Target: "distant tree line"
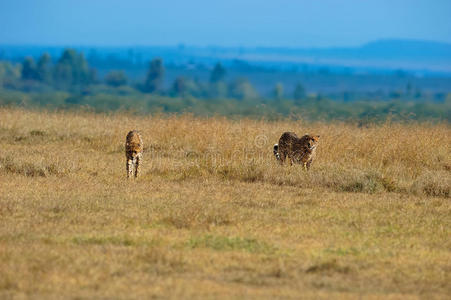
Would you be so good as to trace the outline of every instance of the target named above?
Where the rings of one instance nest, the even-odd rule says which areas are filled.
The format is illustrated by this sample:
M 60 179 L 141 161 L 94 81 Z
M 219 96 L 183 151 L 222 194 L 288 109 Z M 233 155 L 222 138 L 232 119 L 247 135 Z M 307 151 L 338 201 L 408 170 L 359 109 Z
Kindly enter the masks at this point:
M 55 64 L 53 64 L 50 55 L 46 53 L 42 54 L 36 63 L 32 57 L 26 57 L 22 64 L 21 78 L 24 80 L 28 80 L 40 82 L 53 86 L 60 89 L 67 89 L 71 87 L 78 87 L 96 83 L 96 70 L 89 67 L 88 63 L 82 53 L 78 53 L 72 49 L 65 49 L 62 54 Z
M 67 90 L 72 91 L 79 90 L 91 85 L 102 84 L 115 88 L 127 86 L 143 93 L 149 93 L 177 97 L 193 96 L 199 98 L 231 98 L 240 100 L 247 99 L 256 99 L 261 97 L 250 81 L 245 77 L 239 77 L 227 83 L 227 71 L 220 62 L 216 63 L 210 73 L 209 82 L 203 82 L 182 76 L 178 76 L 170 86 L 165 89 L 165 67 L 162 58 L 154 58 L 149 62 L 147 73 L 143 81 L 138 83 L 131 83 L 124 70 L 111 70 L 105 75 L 103 80 L 99 80 L 95 68 L 90 67 L 83 53 L 79 53 L 73 49 L 65 49 L 55 63 L 47 52 L 43 54 L 36 61 L 31 57 L 25 57 L 21 65 L 20 79 L 25 82 L 6 85 L 23 91 L 33 88 L 33 84 L 41 83 L 58 90 Z M 292 96 L 286 95 L 282 83 L 277 83 L 274 87 L 272 98 L 279 100 L 283 98 L 292 98 L 296 100 L 305 99 L 307 95 L 304 87 L 300 82 L 296 86 Z M 0 66 L 0 79 L 7 77 L 17 77 L 16 75 L 12 76 L 9 71 L 2 72 Z M 4 63 L 6 70 L 13 67 Z
M 0 62 L 0 87 L 4 87 L 23 91 L 40 90 L 47 88 L 58 90 L 75 92 L 89 89 L 94 90 L 93 85 L 105 85 L 114 89 L 134 91 L 138 92 L 162 95 L 172 97 L 190 97 L 210 99 L 215 98 L 224 98 L 241 100 L 246 99 L 256 99 L 263 98 L 247 77 L 227 78 L 228 72 L 220 62 L 216 63 L 210 72 L 209 80 L 205 82 L 184 76 L 177 76 L 170 85 L 165 86 L 165 78 L 166 72 L 164 63 L 161 58 L 155 58 L 148 62 L 147 72 L 144 79 L 140 82 L 131 82 L 124 70 L 110 70 L 103 78 L 99 79 L 95 68 L 90 67 L 88 62 L 83 53 L 70 49 L 65 49 L 59 58 L 54 61 L 47 52 L 43 54 L 36 61 L 31 57 L 25 57 L 21 64 L 13 65 L 8 62 Z M 397 99 L 402 100 L 412 100 L 410 99 L 444 101 L 446 93 L 425 94 L 408 80 L 404 90 L 400 89 L 393 90 L 388 93 L 376 91 L 363 93 L 350 90 L 327 95 L 328 98 L 339 99 L 346 101 L 356 101 L 364 99 L 383 100 Z M 291 99 L 298 104 L 312 95 L 301 82 L 297 82 L 292 90 L 288 92 L 280 81 L 273 86 L 271 93 L 265 97 L 273 100 Z M 244 62 L 234 62 L 242 68 L 253 70 L 251 66 Z M 313 95 L 318 99 L 325 98 L 323 94 L 317 93 Z M 397 71 L 396 76 L 407 76 L 402 71 Z M 89 57 L 98 57 L 90 52 Z
M 25 57 L 21 63 L 14 64 L 6 61 L 0 61 L 0 105 L 24 105 L 54 108 L 72 108 L 89 107 L 100 112 L 120 110 L 137 111 L 144 113 L 160 112 L 171 113 L 190 112 L 201 115 L 209 115 L 213 114 L 264 117 L 270 118 L 299 115 L 303 118 L 320 119 L 363 119 L 374 120 L 397 114 L 402 119 L 434 119 L 451 121 L 451 94 L 435 95 L 423 93 L 409 81 L 404 90 L 394 90 L 387 96 L 377 91 L 363 95 L 353 91 L 345 91 L 336 98 L 318 93 L 308 93 L 302 83 L 298 82 L 292 91 L 287 93 L 281 81 L 272 86 L 270 97 L 261 97 L 250 81 L 245 77 L 229 78 L 228 71 L 220 62 L 216 63 L 210 71 L 208 79 L 202 81 L 185 76 L 176 76 L 171 84 L 166 84 L 166 70 L 162 58 L 154 58 L 148 64 L 147 71 L 142 81 L 132 82 L 124 70 L 109 70 L 101 80 L 95 68 L 91 67 L 83 54 L 72 49 L 65 49 L 55 61 L 46 52 L 36 59 Z

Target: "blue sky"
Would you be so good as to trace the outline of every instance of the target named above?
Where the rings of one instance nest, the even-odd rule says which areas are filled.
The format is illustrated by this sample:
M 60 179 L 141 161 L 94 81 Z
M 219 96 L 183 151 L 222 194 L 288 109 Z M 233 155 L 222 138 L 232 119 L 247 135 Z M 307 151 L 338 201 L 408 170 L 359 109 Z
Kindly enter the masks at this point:
M 174 0 L 156 1 L 134 0 L 0 0 L 0 44 L 10 44 L 78 46 L 82 45 L 103 46 L 172 45 L 181 44 L 203 46 L 213 45 L 224 46 L 273 46 L 306 47 L 357 46 L 373 40 L 389 38 L 416 39 L 439 41 L 451 43 L 451 0 L 306 0 L 230 0 L 224 1 L 202 0 Z

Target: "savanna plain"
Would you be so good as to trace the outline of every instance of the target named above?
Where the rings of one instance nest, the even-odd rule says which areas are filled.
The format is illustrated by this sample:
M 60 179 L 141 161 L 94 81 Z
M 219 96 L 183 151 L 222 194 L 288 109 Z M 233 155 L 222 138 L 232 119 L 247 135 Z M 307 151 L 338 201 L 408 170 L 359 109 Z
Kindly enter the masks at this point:
M 0 108 L 0 299 L 40 298 L 115 299 L 180 298 L 328 299 L 333 298 L 360 299 L 449 299 L 451 295 L 451 128 L 448 123 L 392 123 L 360 125 L 342 122 L 271 121 L 242 119 L 199 118 L 188 115 L 170 116 L 163 115 L 139 116 L 124 113 L 106 114 L 36 111 L 12 108 Z M 273 157 L 272 146 L 284 131 L 321 135 L 315 162 L 308 172 L 300 166 L 280 166 Z M 144 140 L 144 157 L 139 179 L 126 180 L 124 144 L 127 131 L 138 128 Z

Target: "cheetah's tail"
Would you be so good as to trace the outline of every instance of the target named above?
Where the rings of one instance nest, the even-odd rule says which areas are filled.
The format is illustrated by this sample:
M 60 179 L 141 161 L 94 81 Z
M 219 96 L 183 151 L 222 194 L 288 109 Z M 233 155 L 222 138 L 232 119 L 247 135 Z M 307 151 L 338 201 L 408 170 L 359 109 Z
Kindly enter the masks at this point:
M 274 144 L 273 148 L 273 152 L 277 160 L 280 160 L 280 155 L 278 151 L 279 147 L 279 145 L 278 144 Z

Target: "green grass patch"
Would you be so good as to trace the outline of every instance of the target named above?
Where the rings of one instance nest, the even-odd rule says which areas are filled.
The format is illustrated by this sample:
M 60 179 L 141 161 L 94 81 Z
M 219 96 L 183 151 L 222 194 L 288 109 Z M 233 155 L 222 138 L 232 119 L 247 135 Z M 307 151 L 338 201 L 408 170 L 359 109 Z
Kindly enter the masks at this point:
M 72 243 L 79 245 L 102 245 L 125 246 L 150 246 L 157 245 L 158 241 L 151 239 L 150 240 L 143 238 L 134 238 L 127 236 L 77 236 L 71 239 Z
M 270 254 L 275 252 L 277 248 L 264 242 L 259 241 L 255 239 L 236 237 L 217 236 L 211 235 L 206 235 L 204 236 L 191 238 L 188 242 L 188 246 L 192 248 L 210 248 L 219 251 L 245 251 L 251 253 L 261 253 Z

